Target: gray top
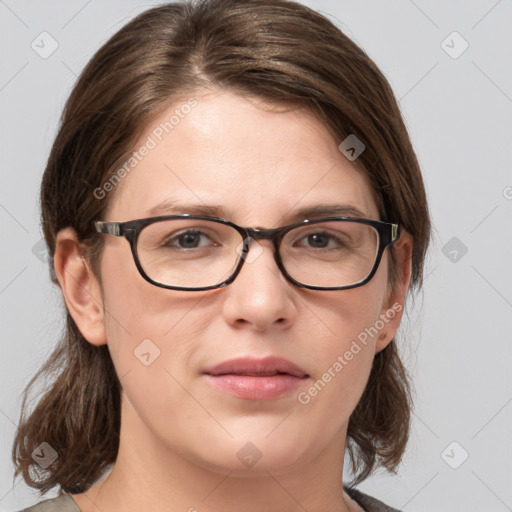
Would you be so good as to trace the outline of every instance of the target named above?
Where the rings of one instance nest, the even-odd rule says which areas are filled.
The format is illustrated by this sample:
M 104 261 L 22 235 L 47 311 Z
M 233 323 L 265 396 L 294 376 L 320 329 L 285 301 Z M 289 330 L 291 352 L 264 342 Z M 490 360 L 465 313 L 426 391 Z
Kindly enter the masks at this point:
M 344 487 L 344 489 L 351 498 L 355 501 L 367 512 L 401 512 L 397 509 L 393 508 L 374 498 L 359 491 L 355 488 Z
M 18 512 L 82 512 L 69 494 L 63 494 L 55 498 L 45 500 L 31 507 L 30 507 Z M 344 487 L 345 490 L 350 497 L 355 501 L 367 512 L 401 512 L 396 509 L 390 507 L 378 500 L 361 492 L 354 488 Z
M 55 498 L 45 500 L 35 505 L 25 509 L 19 512 L 82 512 L 69 494 L 63 494 Z

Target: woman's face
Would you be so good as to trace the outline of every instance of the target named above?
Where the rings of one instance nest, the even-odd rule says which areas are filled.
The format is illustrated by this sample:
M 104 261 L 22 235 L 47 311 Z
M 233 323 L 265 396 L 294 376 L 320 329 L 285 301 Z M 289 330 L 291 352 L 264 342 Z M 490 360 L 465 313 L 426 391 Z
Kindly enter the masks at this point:
M 222 289 L 194 292 L 163 289 L 146 282 L 136 269 L 127 239 L 105 235 L 101 267 L 105 338 L 123 388 L 123 428 L 140 460 L 162 453 L 183 458 L 216 471 L 285 471 L 327 457 L 342 457 L 348 420 L 365 387 L 375 352 L 385 347 L 395 333 L 404 290 L 393 291 L 388 284 L 387 250 L 376 274 L 368 284 L 351 290 L 319 291 L 295 287 L 278 272 L 271 241 L 259 240 L 235 281 Z M 193 108 L 182 108 L 187 100 L 175 104 L 151 125 L 134 148 L 151 147 L 119 184 L 104 220 L 120 222 L 166 214 L 195 213 L 191 206 L 222 206 L 218 215 L 242 226 L 272 228 L 303 220 L 296 211 L 322 205 L 356 208 L 366 218 L 379 219 L 370 183 L 338 150 L 338 143 L 312 114 L 304 110 L 268 111 L 256 102 L 228 92 L 197 93 Z M 276 396 L 265 390 L 263 378 L 271 390 L 274 385 L 268 375 L 220 380 L 205 373 L 211 367 L 235 359 L 262 359 L 272 356 L 286 359 L 301 369 L 306 377 L 277 377 L 286 389 Z M 166 200 L 173 203 L 173 209 L 151 210 Z M 221 388 L 227 382 L 243 388 L 239 393 Z M 255 384 L 255 396 L 243 386 Z M 176 113 L 172 126 L 164 125 Z

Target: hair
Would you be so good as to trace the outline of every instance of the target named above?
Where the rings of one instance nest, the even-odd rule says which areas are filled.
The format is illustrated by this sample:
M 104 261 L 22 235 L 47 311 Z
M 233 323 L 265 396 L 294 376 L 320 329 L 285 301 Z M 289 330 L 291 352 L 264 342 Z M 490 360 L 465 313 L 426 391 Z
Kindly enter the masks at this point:
M 119 165 L 133 153 L 134 145 L 147 126 L 179 98 L 188 97 L 195 91 L 216 88 L 266 100 L 272 104 L 294 103 L 313 111 L 339 143 L 354 133 L 367 147 L 354 163 L 367 175 L 377 199 L 381 220 L 400 224 L 413 238 L 410 290 L 421 288 L 424 260 L 430 237 L 430 219 L 420 168 L 390 84 L 369 56 L 323 15 L 290 0 L 201 0 L 184 3 L 166 4 L 143 12 L 114 34 L 96 53 L 82 72 L 66 103 L 42 180 L 40 197 L 42 226 L 51 262 L 55 252 L 57 232 L 66 227 L 74 228 L 87 261 L 100 282 L 99 263 L 103 238 L 94 231 L 93 221 L 105 218 L 105 212 L 115 193 L 101 199 L 93 192 L 111 179 Z M 58 485 L 63 492 L 82 492 L 92 485 L 117 458 L 121 418 L 121 386 L 106 345 L 94 346 L 85 339 L 66 308 L 67 321 L 63 336 L 46 362 L 24 389 L 19 423 L 12 448 L 16 477 L 21 474 L 27 484 L 43 493 Z M 361 482 L 380 466 L 395 473 L 403 456 L 409 433 L 412 398 L 411 386 L 394 339 L 376 355 L 365 390 L 349 421 L 347 443 L 355 483 Z M 41 468 L 30 455 L 45 441 L 60 455 L 48 468 Z M 29 391 L 43 378 L 46 382 L 29 414 Z M 49 264 L 51 281 L 58 285 L 53 263 Z

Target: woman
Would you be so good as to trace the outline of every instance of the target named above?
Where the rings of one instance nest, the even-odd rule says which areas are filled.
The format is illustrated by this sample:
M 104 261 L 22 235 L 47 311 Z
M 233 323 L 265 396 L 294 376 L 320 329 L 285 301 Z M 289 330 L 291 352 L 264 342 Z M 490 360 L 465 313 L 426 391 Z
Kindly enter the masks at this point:
M 67 103 L 41 186 L 42 225 L 52 259 L 51 280 L 60 286 L 67 309 L 67 333 L 37 376 L 54 379 L 32 412 L 22 416 L 12 452 L 17 474 L 43 493 L 58 487 L 61 495 L 27 510 L 92 511 L 186 510 L 323 511 L 394 510 L 353 487 L 380 466 L 394 472 L 403 456 L 408 436 L 411 401 L 408 381 L 394 342 L 408 291 L 421 285 L 423 263 L 430 233 L 430 222 L 420 170 L 393 93 L 373 61 L 326 18 L 301 5 L 284 0 L 212 0 L 193 3 L 163 5 L 141 14 L 118 32 L 96 53 L 81 75 Z M 349 453 L 354 477 L 350 485 L 342 482 L 344 453 Z

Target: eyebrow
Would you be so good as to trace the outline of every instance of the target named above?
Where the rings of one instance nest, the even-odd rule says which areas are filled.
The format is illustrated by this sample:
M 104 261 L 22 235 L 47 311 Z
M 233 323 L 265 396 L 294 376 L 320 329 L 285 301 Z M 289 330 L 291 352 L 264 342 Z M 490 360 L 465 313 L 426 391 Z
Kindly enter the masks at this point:
M 222 205 L 192 204 L 183 203 L 170 199 L 166 199 L 146 212 L 149 216 L 154 216 L 180 214 L 186 214 L 216 217 L 227 219 L 232 216 L 228 210 Z M 336 216 L 365 218 L 369 218 L 368 214 L 353 205 L 347 204 L 320 204 L 312 206 L 306 206 L 285 214 L 284 218 L 293 221 L 297 220 Z
M 176 214 L 188 214 L 209 216 L 222 217 L 227 217 L 228 212 L 224 207 L 219 205 L 193 204 L 182 203 L 171 199 L 165 199 L 164 201 L 146 211 L 146 213 L 151 216 L 157 215 Z

